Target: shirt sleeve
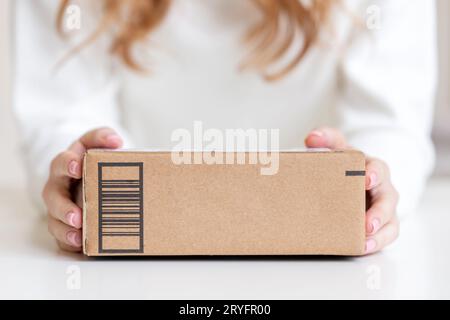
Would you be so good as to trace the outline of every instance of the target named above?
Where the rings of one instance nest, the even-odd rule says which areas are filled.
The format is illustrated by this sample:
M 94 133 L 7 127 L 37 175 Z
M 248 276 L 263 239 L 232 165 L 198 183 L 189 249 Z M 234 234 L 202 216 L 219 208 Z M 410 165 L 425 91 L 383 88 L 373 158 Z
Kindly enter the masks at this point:
M 430 0 L 379 0 L 377 1 L 361 1 L 355 12 L 365 22 L 362 28 L 354 27 L 349 37 L 349 44 L 339 64 L 339 89 L 340 94 L 336 117 L 338 125 L 345 134 L 351 145 L 363 151 L 368 155 L 382 159 L 389 165 L 393 183 L 400 194 L 398 212 L 401 217 L 413 211 L 417 204 L 434 164 L 434 150 L 430 136 L 432 123 L 436 81 L 436 32 L 435 3 Z
M 58 67 L 57 63 L 70 49 L 73 44 L 57 35 L 55 24 L 58 1 L 48 0 L 17 0 L 15 4 L 15 49 L 14 110 L 22 139 L 22 148 L 28 173 L 30 191 L 36 203 L 42 209 L 41 191 L 47 179 L 50 161 L 59 153 L 65 150 L 74 141 L 86 132 L 97 127 L 108 126 L 116 130 L 124 139 L 127 147 L 132 143 L 120 122 L 120 112 L 117 99 L 117 93 L 119 84 L 114 74 L 111 59 L 98 53 L 108 51 L 98 47 L 104 44 L 95 44 L 69 57 Z

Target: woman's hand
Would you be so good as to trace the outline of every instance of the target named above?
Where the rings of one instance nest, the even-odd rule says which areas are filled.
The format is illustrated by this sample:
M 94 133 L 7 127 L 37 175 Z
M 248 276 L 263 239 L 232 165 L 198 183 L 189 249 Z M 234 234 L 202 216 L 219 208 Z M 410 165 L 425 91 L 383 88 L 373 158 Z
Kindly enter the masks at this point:
M 106 148 L 113 149 L 122 147 L 122 140 L 112 129 L 106 128 L 100 128 L 88 132 L 70 146 L 68 150 L 64 151 L 54 158 L 51 164 L 49 177 L 42 194 L 44 200 L 48 211 L 48 227 L 49 231 L 55 238 L 60 247 L 65 250 L 77 252 L 81 250 L 82 246 L 82 239 L 81 235 L 82 219 L 81 187 L 80 180 L 82 177 L 83 156 L 87 149 L 94 148 Z
M 383 161 L 373 158 L 366 158 L 366 189 L 368 192 L 368 209 L 366 215 L 366 254 L 373 253 L 379 251 L 391 243 L 398 237 L 399 231 L 399 223 L 396 214 L 396 209 L 399 197 L 398 193 L 391 182 L 389 170 L 387 166 Z M 324 127 L 315 130 L 310 133 L 305 140 L 305 146 L 312 148 L 344 149 L 349 148 L 342 133 L 335 129 Z

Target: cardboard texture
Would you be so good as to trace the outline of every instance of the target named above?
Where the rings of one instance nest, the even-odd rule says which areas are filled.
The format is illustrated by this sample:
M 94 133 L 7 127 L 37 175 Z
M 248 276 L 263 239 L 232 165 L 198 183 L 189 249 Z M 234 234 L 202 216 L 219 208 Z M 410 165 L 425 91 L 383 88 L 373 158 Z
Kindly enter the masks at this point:
M 260 175 L 260 165 L 250 164 L 190 164 L 177 165 L 172 162 L 170 152 L 89 150 L 85 156 L 83 185 L 84 207 L 83 228 L 84 254 L 91 256 L 134 255 L 164 256 L 169 255 L 359 255 L 364 254 L 365 240 L 365 156 L 357 151 L 303 152 L 279 152 L 279 172 L 274 175 Z

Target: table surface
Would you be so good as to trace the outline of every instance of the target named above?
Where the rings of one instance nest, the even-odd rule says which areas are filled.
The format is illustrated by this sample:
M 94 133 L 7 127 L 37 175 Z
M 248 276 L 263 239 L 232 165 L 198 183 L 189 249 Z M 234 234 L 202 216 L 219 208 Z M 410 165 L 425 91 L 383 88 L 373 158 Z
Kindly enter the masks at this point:
M 0 188 L 0 215 L 3 221 L 0 225 L 0 299 L 18 298 L 93 299 L 97 298 L 152 299 L 299 299 L 308 298 L 340 299 L 355 298 L 368 299 L 450 298 L 450 214 L 448 199 L 450 195 L 450 179 L 435 178 L 430 181 L 420 207 L 402 222 L 401 235 L 396 243 L 381 253 L 361 258 L 315 258 L 311 257 L 269 258 L 174 259 L 152 258 L 119 259 L 107 258 L 87 258 L 79 254 L 70 254 L 59 250 L 47 232 L 45 221 L 30 204 L 24 191 Z

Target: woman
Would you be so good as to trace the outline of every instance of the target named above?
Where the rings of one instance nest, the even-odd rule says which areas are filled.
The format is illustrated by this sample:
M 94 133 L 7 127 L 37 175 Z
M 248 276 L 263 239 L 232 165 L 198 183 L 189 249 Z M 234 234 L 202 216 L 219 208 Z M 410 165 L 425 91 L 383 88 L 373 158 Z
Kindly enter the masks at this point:
M 280 129 L 280 148 L 300 147 L 304 138 L 307 147 L 357 148 L 368 154 L 366 186 L 370 195 L 366 217 L 366 254 L 378 251 L 395 240 L 399 229 L 397 213 L 404 214 L 413 210 L 433 166 L 433 149 L 429 138 L 435 81 L 434 5 L 430 0 L 351 0 L 347 1 L 319 0 L 306 1 L 294 0 L 106 0 L 95 2 L 101 6 L 94 7 L 90 1 L 78 1 L 74 7 L 67 0 L 59 4 L 52 0 L 18 0 L 17 5 L 17 48 L 15 109 L 23 133 L 26 157 L 34 195 L 45 186 L 43 196 L 48 214 L 49 229 L 63 249 L 79 252 L 81 245 L 81 208 L 74 202 L 74 187 L 81 178 L 83 153 L 90 148 L 148 147 L 171 149 L 171 132 L 178 128 L 190 128 L 195 120 L 201 120 L 206 128 L 253 128 Z M 60 33 L 55 31 L 55 16 Z

